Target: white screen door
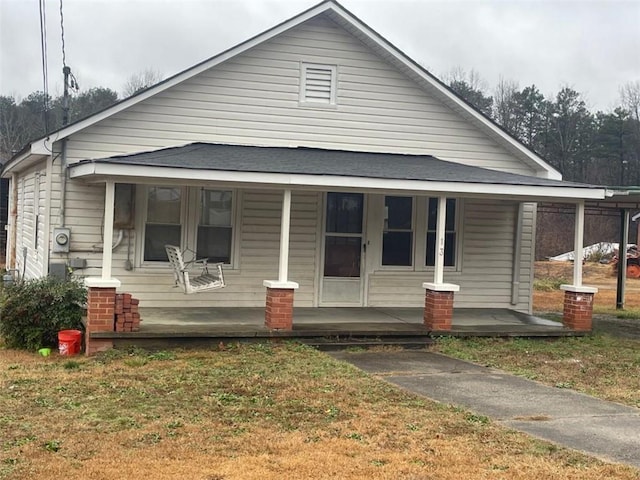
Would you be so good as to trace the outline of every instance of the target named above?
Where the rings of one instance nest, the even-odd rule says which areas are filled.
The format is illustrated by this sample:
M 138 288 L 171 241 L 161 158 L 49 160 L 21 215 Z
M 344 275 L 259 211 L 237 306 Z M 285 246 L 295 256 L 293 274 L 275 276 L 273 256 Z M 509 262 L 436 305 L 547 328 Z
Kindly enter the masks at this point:
M 348 193 L 328 192 L 326 198 L 324 229 L 324 243 L 322 263 L 322 279 L 320 305 L 326 305 L 362 306 L 363 302 L 362 275 L 363 259 L 363 239 L 364 195 L 356 193 Z

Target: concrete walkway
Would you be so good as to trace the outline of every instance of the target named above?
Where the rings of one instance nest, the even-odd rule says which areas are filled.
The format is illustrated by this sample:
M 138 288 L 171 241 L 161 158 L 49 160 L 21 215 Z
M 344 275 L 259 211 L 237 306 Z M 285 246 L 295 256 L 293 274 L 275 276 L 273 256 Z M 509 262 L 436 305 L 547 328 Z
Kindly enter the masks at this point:
M 640 409 L 601 400 L 569 390 L 550 387 L 491 368 L 484 367 L 426 351 L 376 352 L 341 352 L 330 353 L 334 358 L 346 361 L 367 372 L 415 393 L 440 402 L 462 406 L 476 413 L 488 416 L 507 427 L 607 460 L 640 467 Z

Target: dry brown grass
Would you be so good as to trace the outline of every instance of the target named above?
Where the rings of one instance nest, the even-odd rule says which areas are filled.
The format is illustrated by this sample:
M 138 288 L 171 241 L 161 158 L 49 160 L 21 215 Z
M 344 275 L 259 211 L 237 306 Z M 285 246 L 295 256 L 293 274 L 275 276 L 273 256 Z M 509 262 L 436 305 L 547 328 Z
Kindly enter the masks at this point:
M 504 429 L 479 416 L 417 398 L 316 351 L 295 345 L 236 347 L 222 351 L 206 351 L 112 354 L 96 359 L 41 358 L 29 353 L 0 350 L 0 477 L 7 479 L 57 478 L 74 479 L 198 479 L 202 480 L 310 478 L 435 479 L 598 479 L 603 478 L 638 479 L 637 469 L 606 463 Z
M 594 298 L 594 312 L 609 313 L 616 307 L 616 276 L 612 266 L 595 263 L 588 263 L 583 266 L 583 281 L 585 285 L 597 287 L 598 291 Z M 535 276 L 536 280 L 555 279 L 563 279 L 571 283 L 573 268 L 573 264 L 569 262 L 540 261 L 535 263 Z M 534 290 L 533 297 L 534 311 L 562 311 L 563 305 L 564 292 L 560 290 L 546 291 Z M 627 278 L 626 289 L 625 308 L 640 308 L 640 279 Z

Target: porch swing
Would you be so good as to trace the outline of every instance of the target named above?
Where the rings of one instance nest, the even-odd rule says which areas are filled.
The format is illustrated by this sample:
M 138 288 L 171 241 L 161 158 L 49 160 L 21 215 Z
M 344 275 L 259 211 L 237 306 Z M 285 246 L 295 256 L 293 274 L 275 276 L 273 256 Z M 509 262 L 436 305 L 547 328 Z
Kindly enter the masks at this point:
M 185 294 L 189 294 L 222 288 L 226 286 L 222 268 L 222 263 L 209 264 L 207 259 L 201 259 L 185 262 L 181 251 L 178 246 L 169 245 L 165 245 L 165 250 L 170 263 L 172 267 L 176 286 L 182 287 Z M 202 269 L 200 275 L 191 276 L 187 270 L 192 266 L 198 266 Z

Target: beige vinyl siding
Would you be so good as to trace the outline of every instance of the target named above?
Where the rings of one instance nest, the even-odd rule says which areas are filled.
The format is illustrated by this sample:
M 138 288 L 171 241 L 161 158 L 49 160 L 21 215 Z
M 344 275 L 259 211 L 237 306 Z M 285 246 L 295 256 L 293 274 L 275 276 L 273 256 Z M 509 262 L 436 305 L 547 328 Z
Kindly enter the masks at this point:
M 45 168 L 44 163 L 30 168 L 19 175 L 17 184 L 18 188 L 17 209 L 18 215 L 16 221 L 17 232 L 16 247 L 16 268 L 21 276 L 27 279 L 42 277 L 44 270 L 44 247 L 45 216 L 47 212 L 45 181 Z
M 113 252 L 113 276 L 122 282 L 121 291 L 129 292 L 141 300 L 143 305 L 159 307 L 179 307 L 187 304 L 191 307 L 205 307 L 210 306 L 231 307 L 235 306 L 256 307 L 264 306 L 266 291 L 262 280 L 277 280 L 278 268 L 282 192 L 250 190 L 241 192 L 240 203 L 242 223 L 234 226 L 239 239 L 236 244 L 240 250 L 238 268 L 225 269 L 227 288 L 186 297 L 181 289 L 174 287 L 173 274 L 169 267 L 139 267 L 130 272 L 124 269 L 128 246 L 127 233 L 132 232 L 131 259 L 135 258 L 135 231 L 126 231 L 123 241 Z M 290 245 L 289 278 L 301 284 L 295 295 L 296 306 L 313 306 L 315 291 L 315 249 L 317 241 L 317 230 L 319 194 L 311 192 L 293 192 L 292 199 Z M 97 253 L 74 252 L 73 249 L 81 246 L 86 248 L 99 241 L 99 237 L 90 235 L 91 231 L 101 232 L 99 226 L 73 229 L 72 237 L 82 235 L 83 243 L 76 241 L 72 246 L 71 256 L 80 256 L 88 260 L 89 268 L 76 273 L 83 276 L 100 276 L 101 255 Z M 95 222 L 85 215 L 81 207 L 76 210 L 68 209 L 70 222 L 87 224 Z M 97 197 L 104 198 L 104 188 L 95 187 Z M 91 201 L 100 206 L 102 201 L 96 198 Z M 99 216 L 95 221 L 102 221 Z
M 197 141 L 282 146 L 300 145 L 326 148 L 390 152 L 431 154 L 443 159 L 518 173 L 533 174 L 530 169 L 489 138 L 374 54 L 355 38 L 325 18 L 316 18 L 163 92 L 74 135 L 69 142 L 69 157 L 71 161 L 153 149 Z M 337 105 L 332 108 L 310 108 L 299 105 L 300 62 L 336 65 L 338 73 Z
M 511 294 L 513 270 L 512 263 L 518 203 L 465 199 L 463 217 L 459 234 L 462 240 L 458 271 L 446 270 L 444 281 L 460 285 L 460 292 L 456 293 L 454 307 L 459 308 L 511 308 L 526 312 L 530 309 L 527 293 L 530 287 L 531 261 L 533 253 L 530 246 L 523 248 L 521 260 L 519 304 L 511 305 Z M 370 306 L 405 306 L 420 307 L 424 305 L 424 290 L 421 286 L 423 281 L 433 281 L 433 271 L 422 272 L 375 272 L 369 276 L 369 286 L 368 299 Z M 533 234 L 531 206 L 525 208 L 523 241 L 528 235 L 529 241 Z

